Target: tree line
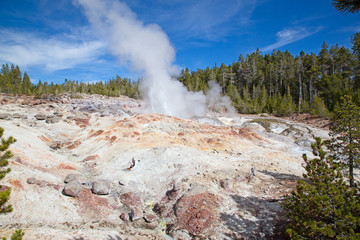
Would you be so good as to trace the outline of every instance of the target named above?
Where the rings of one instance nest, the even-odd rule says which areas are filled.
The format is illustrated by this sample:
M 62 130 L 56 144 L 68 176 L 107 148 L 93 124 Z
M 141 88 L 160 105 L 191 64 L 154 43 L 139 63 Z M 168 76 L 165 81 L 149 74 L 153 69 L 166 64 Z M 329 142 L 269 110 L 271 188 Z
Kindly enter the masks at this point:
M 213 80 L 221 85 L 223 94 L 227 94 L 231 99 L 235 107 L 242 113 L 257 113 L 266 112 L 281 116 L 289 115 L 295 112 L 308 112 L 319 115 L 328 116 L 328 111 L 332 111 L 343 95 L 351 95 L 356 103 L 360 104 L 360 63 L 359 46 L 355 44 L 360 36 L 358 32 L 352 39 L 354 46 L 352 50 L 338 45 L 329 47 L 324 41 L 318 54 L 313 53 L 305 54 L 302 50 L 299 56 L 294 56 L 288 51 L 274 51 L 270 54 L 263 54 L 258 50 L 245 56 L 240 55 L 238 60 L 227 66 L 223 63 L 218 67 L 215 63 L 215 67 L 191 71 L 187 68 L 183 70 L 179 80 L 191 91 L 202 91 L 206 93 L 208 86 L 208 81 Z
M 296 112 L 306 112 L 325 117 L 329 117 L 329 112 L 333 111 L 336 105 L 345 94 L 350 95 L 356 104 L 360 105 L 360 33 L 355 33 L 352 38 L 353 48 L 349 49 L 336 44 L 330 47 L 324 41 L 318 54 L 301 51 L 299 56 L 293 56 L 288 50 L 284 51 L 276 50 L 269 54 L 263 54 L 258 50 L 245 56 L 241 54 L 237 60 L 227 66 L 223 63 L 219 66 L 217 65 L 194 71 L 187 68 L 183 69 L 178 79 L 191 91 L 202 91 L 206 93 L 208 89 L 208 82 L 214 79 L 222 88 L 222 93 L 229 96 L 235 108 L 241 113 L 260 113 L 264 112 L 273 114 L 277 116 L 288 116 Z M 124 95 L 134 98 L 141 98 L 141 93 L 139 87 L 141 80 L 133 81 L 128 78 L 122 78 L 118 75 L 110 80 L 90 83 L 68 80 L 61 84 L 57 84 L 40 81 L 34 85 L 26 72 L 22 75 L 18 66 L 3 64 L 0 74 L 0 91 L 9 94 L 25 94 L 39 97 L 44 94 L 57 95 L 68 92 L 74 97 L 78 96 L 78 93 L 95 94 L 110 96 L 117 96 Z
M 128 78 L 122 78 L 117 75 L 113 78 L 107 81 L 100 81 L 93 83 L 88 83 L 65 79 L 64 83 L 57 84 L 39 81 L 36 85 L 31 82 L 27 72 L 21 73 L 19 66 L 4 64 L 3 63 L 0 74 L 0 92 L 8 94 L 17 95 L 23 94 L 30 95 L 34 95 L 39 98 L 43 95 L 51 95 L 58 96 L 64 93 L 70 93 L 72 97 L 79 97 L 79 93 L 93 94 L 97 94 L 114 97 L 122 95 L 128 96 L 136 99 L 141 97 L 139 89 L 139 81 L 132 81 Z

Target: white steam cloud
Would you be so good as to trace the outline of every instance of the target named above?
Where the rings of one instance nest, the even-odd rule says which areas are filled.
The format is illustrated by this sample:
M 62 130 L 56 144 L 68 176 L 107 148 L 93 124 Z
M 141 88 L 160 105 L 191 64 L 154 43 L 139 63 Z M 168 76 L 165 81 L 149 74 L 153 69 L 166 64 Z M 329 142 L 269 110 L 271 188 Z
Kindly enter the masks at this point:
M 138 71 L 143 71 L 144 75 L 144 80 L 142 86 L 145 94 L 145 98 L 149 103 L 151 111 L 184 118 L 205 115 L 207 110 L 207 98 L 200 92 L 195 93 L 187 91 L 183 84 L 170 77 L 178 74 L 178 67 L 173 64 L 175 57 L 175 51 L 170 42 L 168 37 L 161 27 L 155 24 L 147 25 L 140 21 L 127 5 L 116 0 L 78 0 L 75 2 L 81 5 L 89 21 L 101 36 L 106 37 L 109 43 L 109 48 L 112 53 L 117 56 L 122 64 L 130 64 L 131 68 Z

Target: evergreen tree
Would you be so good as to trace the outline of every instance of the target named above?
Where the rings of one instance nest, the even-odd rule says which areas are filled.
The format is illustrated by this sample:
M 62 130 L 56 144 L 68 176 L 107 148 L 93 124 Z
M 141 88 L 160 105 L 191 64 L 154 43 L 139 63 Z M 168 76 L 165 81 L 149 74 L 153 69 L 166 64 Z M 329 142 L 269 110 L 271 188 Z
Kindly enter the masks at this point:
M 308 159 L 304 153 L 303 158 L 306 164 L 305 168 L 307 173 L 303 175 L 304 179 L 298 181 L 296 189 L 291 195 L 285 196 L 283 207 L 288 210 L 288 216 L 291 221 L 286 230 L 287 234 L 293 239 L 344 239 L 342 240 L 360 239 L 360 198 L 358 189 L 351 188 L 345 182 L 343 178 L 341 165 L 335 161 L 333 157 L 327 154 L 322 148 L 324 144 L 320 138 L 315 138 L 316 142 L 312 146 L 315 159 Z
M 323 42 L 321 49 L 319 53 L 319 59 L 321 72 L 322 76 L 327 75 L 329 75 L 329 68 L 330 70 L 332 60 L 331 57 L 328 47 L 329 46 L 325 43 L 327 42 Z
M 16 141 L 16 140 L 11 137 L 7 138 L 9 139 L 5 139 L 1 136 L 3 136 L 4 129 L 0 127 L 0 137 L 1 141 L 0 148 L 0 180 L 4 178 L 7 173 L 10 172 L 10 168 L 6 168 L 8 164 L 8 159 L 12 157 L 14 155 L 12 155 L 11 151 L 7 150 L 10 144 L 11 144 Z M 11 205 L 6 205 L 7 201 L 8 201 L 11 190 L 12 189 L 8 188 L 7 189 L 1 192 L 0 193 L 0 212 L 1 214 L 10 212 L 13 210 Z M 0 188 L 4 186 L 0 185 Z
M 358 13 L 356 12 L 360 11 L 360 0 L 333 0 L 333 3 L 332 3 L 335 7 L 336 9 L 342 13 Z
M 330 113 L 327 108 L 324 102 L 319 96 L 315 96 L 315 97 L 311 105 L 311 114 L 319 116 L 324 118 L 328 118 L 330 115 Z
M 355 187 L 354 172 L 353 172 L 355 164 L 359 162 L 360 154 L 360 108 L 354 104 L 349 96 L 344 96 L 341 100 L 340 105 L 336 106 L 333 115 L 331 119 L 330 131 L 330 135 L 331 139 L 327 143 L 328 148 L 333 151 L 337 153 L 336 159 L 342 162 L 346 162 L 348 166 L 348 170 L 349 184 L 351 187 Z
M 360 32 L 355 33 L 351 38 L 351 41 L 353 45 L 352 49 L 354 54 L 360 59 Z
M 24 72 L 22 87 L 22 93 L 27 95 L 31 95 L 32 91 L 31 92 L 32 84 L 28 75 L 27 72 Z
M 8 159 L 12 157 L 13 156 L 11 152 L 12 151 L 7 150 L 10 145 L 16 141 L 17 140 L 12 137 L 8 137 L 7 139 L 3 138 L 4 129 L 0 127 L 0 137 L 1 141 L 0 146 L 0 180 L 4 178 L 7 173 L 10 172 L 10 168 L 7 168 L 8 164 Z M 6 190 L 1 191 L 0 194 L 0 214 L 5 214 L 11 212 L 12 212 L 13 209 L 11 205 L 6 203 L 8 202 L 11 191 L 11 189 L 7 187 L 0 185 L 0 188 L 4 188 Z M 11 237 L 12 240 L 21 240 L 24 233 L 20 230 L 16 230 L 14 234 Z M 2 240 L 6 240 L 6 238 L 2 238 Z

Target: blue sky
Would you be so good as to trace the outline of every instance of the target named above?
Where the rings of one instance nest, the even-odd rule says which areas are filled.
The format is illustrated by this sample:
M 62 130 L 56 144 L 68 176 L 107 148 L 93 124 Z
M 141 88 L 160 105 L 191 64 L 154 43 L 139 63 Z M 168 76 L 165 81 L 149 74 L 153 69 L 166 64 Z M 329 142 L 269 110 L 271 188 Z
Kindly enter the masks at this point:
M 176 52 L 175 64 L 181 69 L 187 67 L 194 70 L 214 66 L 215 62 L 219 65 L 223 62 L 228 65 L 237 60 L 240 54 L 245 55 L 254 52 L 258 48 L 264 53 L 271 53 L 273 49 L 288 50 L 294 55 L 298 55 L 302 49 L 307 53 L 313 52 L 317 55 L 324 40 L 330 46 L 336 44 L 351 48 L 350 36 L 360 30 L 360 14 L 352 14 L 342 15 L 331 6 L 331 0 L 307 0 L 299 1 L 277 0 L 155 0 L 148 1 L 132 0 L 123 0 L 144 25 L 157 24 L 167 35 Z M 93 29 L 79 4 L 71 0 L 0 0 L 0 64 L 6 63 L 19 65 L 22 71 L 27 71 L 33 83 L 39 80 L 60 83 L 67 79 L 90 82 L 109 79 L 117 75 L 136 79 L 141 73 L 132 71 L 118 61 L 117 57 L 111 54 L 105 39 Z

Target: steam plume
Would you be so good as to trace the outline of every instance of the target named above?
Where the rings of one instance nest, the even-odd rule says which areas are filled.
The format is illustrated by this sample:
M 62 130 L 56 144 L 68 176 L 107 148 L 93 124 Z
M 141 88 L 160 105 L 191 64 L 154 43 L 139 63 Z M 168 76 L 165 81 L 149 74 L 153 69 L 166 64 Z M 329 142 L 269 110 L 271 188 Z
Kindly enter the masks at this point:
M 146 99 L 149 103 L 151 111 L 186 118 L 198 115 L 203 115 L 207 112 L 206 97 L 201 93 L 188 92 L 184 85 L 170 76 L 178 75 L 178 67 L 173 64 L 175 57 L 175 51 L 168 38 L 160 26 L 154 24 L 146 25 L 142 22 L 138 20 L 136 16 L 127 5 L 116 0 L 77 0 L 77 3 L 81 5 L 89 21 L 97 31 L 101 35 L 106 37 L 109 43 L 109 48 L 112 53 L 118 57 L 122 64 L 130 64 L 131 68 L 138 71 L 142 71 L 144 75 L 144 80 L 142 84 Z

